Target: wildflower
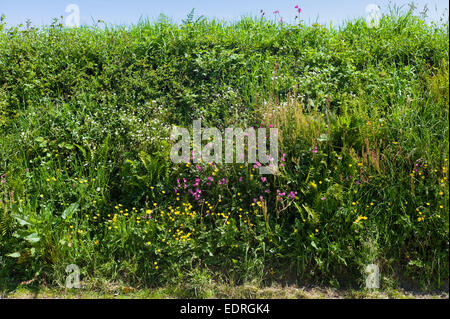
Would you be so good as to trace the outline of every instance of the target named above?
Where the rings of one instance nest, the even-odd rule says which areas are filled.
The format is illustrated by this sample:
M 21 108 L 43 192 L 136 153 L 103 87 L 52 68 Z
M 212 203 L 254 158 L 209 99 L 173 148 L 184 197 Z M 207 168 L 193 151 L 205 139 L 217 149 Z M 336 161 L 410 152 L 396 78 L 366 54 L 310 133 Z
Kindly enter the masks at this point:
M 295 199 L 295 198 L 297 194 L 297 192 L 291 191 L 288 195 L 289 198 L 294 199 Z

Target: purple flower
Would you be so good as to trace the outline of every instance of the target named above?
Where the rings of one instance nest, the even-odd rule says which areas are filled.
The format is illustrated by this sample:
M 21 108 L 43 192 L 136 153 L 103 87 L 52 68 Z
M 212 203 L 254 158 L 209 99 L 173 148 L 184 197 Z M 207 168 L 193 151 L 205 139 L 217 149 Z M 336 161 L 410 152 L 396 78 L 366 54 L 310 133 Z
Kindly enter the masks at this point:
M 288 195 L 289 198 L 294 199 L 295 199 L 295 198 L 297 194 L 297 192 L 291 191 Z

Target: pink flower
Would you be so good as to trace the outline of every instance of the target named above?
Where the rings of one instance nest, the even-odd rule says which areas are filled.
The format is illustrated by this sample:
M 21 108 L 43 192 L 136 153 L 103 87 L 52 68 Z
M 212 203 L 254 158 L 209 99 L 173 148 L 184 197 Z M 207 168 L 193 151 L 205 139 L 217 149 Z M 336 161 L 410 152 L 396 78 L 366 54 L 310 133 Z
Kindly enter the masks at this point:
M 272 13 L 275 14 L 279 14 L 279 10 L 276 10 Z
M 261 180 L 264 184 L 267 180 L 267 178 L 265 177 L 261 177 Z

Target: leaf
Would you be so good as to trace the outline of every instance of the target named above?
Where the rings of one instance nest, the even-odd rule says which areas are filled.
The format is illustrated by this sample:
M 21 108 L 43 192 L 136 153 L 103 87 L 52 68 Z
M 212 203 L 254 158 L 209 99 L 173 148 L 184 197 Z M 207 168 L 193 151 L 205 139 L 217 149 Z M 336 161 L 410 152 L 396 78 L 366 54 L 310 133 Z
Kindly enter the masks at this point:
M 311 208 L 303 204 L 302 205 L 302 206 L 307 213 L 309 218 L 311 218 L 312 222 L 316 224 L 317 223 L 319 222 L 319 216 L 317 212 Z
M 20 252 L 15 252 L 13 253 L 7 254 L 6 256 L 14 258 L 19 258 L 21 256 Z
M 318 139 L 319 142 L 324 142 L 329 140 L 328 136 L 325 134 L 321 134 Z
M 31 243 L 35 243 L 40 241 L 41 238 L 39 237 L 37 233 L 33 233 L 29 235 L 24 238 L 26 240 Z
M 31 225 L 29 222 L 21 218 L 14 215 L 13 217 L 15 218 L 20 225 L 20 226 Z
M 62 214 L 62 216 L 60 216 L 64 219 L 62 220 L 71 219 L 73 214 L 79 208 L 79 204 L 77 201 L 76 203 L 72 203 L 69 207 L 66 208 Z

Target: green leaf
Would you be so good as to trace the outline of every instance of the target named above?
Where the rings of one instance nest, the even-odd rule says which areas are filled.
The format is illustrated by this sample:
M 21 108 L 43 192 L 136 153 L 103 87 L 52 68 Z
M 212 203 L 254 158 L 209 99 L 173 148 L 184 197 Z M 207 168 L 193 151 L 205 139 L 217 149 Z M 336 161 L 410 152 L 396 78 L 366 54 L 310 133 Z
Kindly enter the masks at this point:
M 64 220 L 69 220 L 72 218 L 73 214 L 73 213 L 77 211 L 79 207 L 79 203 L 77 201 L 76 203 L 72 203 L 69 207 L 66 208 L 62 214 L 63 221 Z
M 318 139 L 319 142 L 324 142 L 329 140 L 328 136 L 325 134 L 321 134 Z
M 13 217 L 15 218 L 20 225 L 20 226 L 31 225 L 29 222 L 21 218 L 14 215 Z
M 35 243 L 40 241 L 41 238 L 39 237 L 37 233 L 33 233 L 29 235 L 24 238 L 26 240 L 31 243 Z
M 8 254 L 6 256 L 14 258 L 19 258 L 21 254 L 19 253 L 21 252 L 16 252 Z

